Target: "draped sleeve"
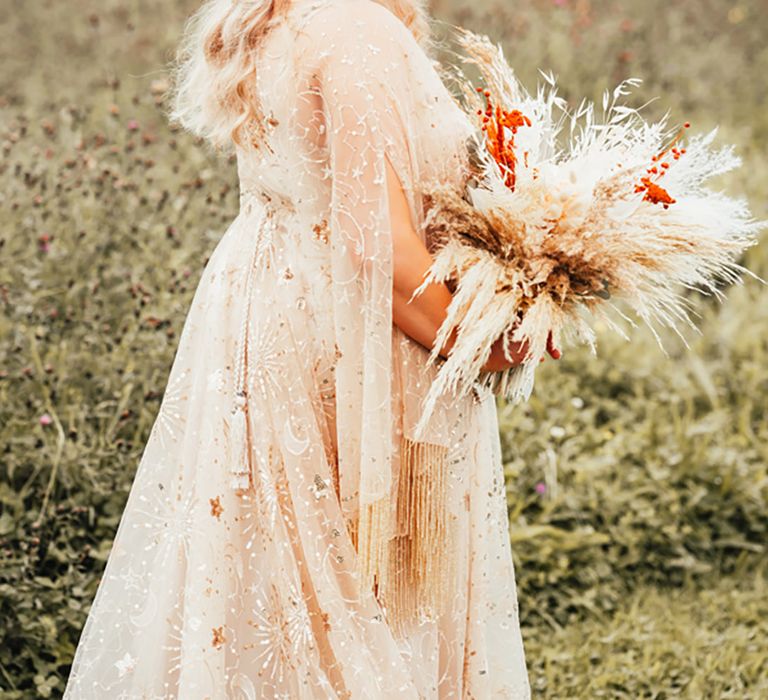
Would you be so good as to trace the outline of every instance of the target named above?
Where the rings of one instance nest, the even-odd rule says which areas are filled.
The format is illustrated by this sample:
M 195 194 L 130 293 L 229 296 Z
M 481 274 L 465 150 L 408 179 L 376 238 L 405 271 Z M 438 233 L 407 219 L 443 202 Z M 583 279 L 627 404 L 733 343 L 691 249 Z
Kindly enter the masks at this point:
M 321 18 L 322 59 L 318 76 L 327 146 L 327 175 L 330 179 L 330 230 L 333 315 L 338 358 L 335 371 L 340 500 L 358 549 L 360 571 L 368 582 L 382 560 L 388 533 L 391 502 L 389 498 L 393 477 L 393 444 L 398 430 L 392 408 L 392 349 L 393 243 L 386 164 L 390 162 L 404 189 L 414 223 L 420 218 L 414 194 L 418 174 L 411 140 L 416 111 L 411 59 L 421 49 L 408 28 L 386 8 L 372 0 L 361 0 L 337 6 Z

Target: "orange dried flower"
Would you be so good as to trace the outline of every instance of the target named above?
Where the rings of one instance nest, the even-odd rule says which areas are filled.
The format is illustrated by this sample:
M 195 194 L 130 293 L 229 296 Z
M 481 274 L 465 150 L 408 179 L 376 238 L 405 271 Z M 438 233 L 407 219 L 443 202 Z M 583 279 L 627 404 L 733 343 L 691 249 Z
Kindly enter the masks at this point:
M 490 154 L 499 165 L 500 171 L 505 177 L 505 184 L 514 192 L 516 179 L 515 169 L 517 160 L 515 153 L 515 136 L 519 127 L 532 125 L 530 119 L 517 110 L 503 110 L 500 105 L 494 105 L 490 97 L 490 90 L 477 87 L 477 91 L 482 93 L 486 100 L 486 111 L 478 110 L 478 114 L 482 116 L 482 129 L 486 134 L 486 145 Z M 527 165 L 527 152 L 525 156 Z
M 661 203 L 666 210 L 670 204 L 677 202 L 665 189 L 651 179 L 651 175 L 657 175 L 660 179 L 670 167 L 669 161 L 660 162 L 661 170 L 656 166 L 652 166 L 647 169 L 647 175 L 641 179 L 640 184 L 635 186 L 635 192 L 646 192 L 642 201 L 649 201 L 654 204 Z M 690 122 L 685 122 L 682 128 L 676 136 L 664 150 L 652 157 L 652 162 L 658 162 L 666 153 L 671 151 L 674 160 L 678 160 L 680 156 L 686 152 L 685 148 L 679 149 L 673 146 L 680 138 L 684 130 L 690 127 Z

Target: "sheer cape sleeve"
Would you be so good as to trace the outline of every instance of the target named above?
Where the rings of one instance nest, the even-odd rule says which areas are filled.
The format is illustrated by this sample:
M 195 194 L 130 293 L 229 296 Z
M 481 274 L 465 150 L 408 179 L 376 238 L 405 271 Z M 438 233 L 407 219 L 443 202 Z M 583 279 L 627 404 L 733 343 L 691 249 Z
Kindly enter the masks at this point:
M 393 236 L 387 168 L 389 163 L 404 192 L 416 232 L 426 244 L 424 193 L 437 184 L 463 183 L 467 166 L 466 140 L 473 128 L 444 85 L 434 64 L 402 21 L 376 0 L 315 0 L 318 10 L 301 25 L 312 60 L 306 62 L 315 86 L 321 147 L 322 177 L 326 180 L 330 279 L 329 292 L 336 357 L 334 370 L 336 455 L 340 506 L 357 553 L 355 565 L 362 588 L 372 588 L 395 628 L 416 618 L 438 615 L 451 596 L 452 568 L 450 539 L 454 524 L 449 511 L 449 452 L 455 440 L 450 426 L 461 420 L 462 404 L 446 400 L 422 434 L 414 435 L 424 393 L 436 368 L 427 366 L 428 351 L 393 325 Z
M 388 160 L 398 176 L 410 205 L 413 222 L 418 222 L 419 214 L 415 193 L 418 175 L 411 140 L 417 111 L 412 79 L 411 58 L 421 49 L 410 32 L 388 9 L 370 0 L 359 0 L 338 6 L 321 19 L 324 58 L 319 69 L 319 92 L 322 100 L 331 193 L 330 222 L 332 297 L 338 362 L 335 369 L 339 475 L 341 503 L 358 550 L 358 568 L 365 584 L 382 575 L 386 544 L 391 533 L 393 456 L 399 429 L 392 410 L 392 312 L 393 248 L 386 166 Z

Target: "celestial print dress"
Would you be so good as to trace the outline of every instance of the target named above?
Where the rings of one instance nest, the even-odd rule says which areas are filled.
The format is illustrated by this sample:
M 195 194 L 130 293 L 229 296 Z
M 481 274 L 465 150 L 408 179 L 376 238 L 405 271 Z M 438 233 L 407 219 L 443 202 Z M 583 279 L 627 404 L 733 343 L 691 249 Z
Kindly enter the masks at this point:
M 67 699 L 357 699 L 530 698 L 520 626 L 494 395 L 480 388 L 463 398 L 443 396 L 422 434 L 414 434 L 421 403 L 439 366 L 427 364 L 428 351 L 392 324 L 392 241 L 386 163 L 398 174 L 417 230 L 424 237 L 422 192 L 434 182 L 461 185 L 469 164 L 466 143 L 473 128 L 441 79 L 436 65 L 390 8 L 372 0 L 296 0 L 257 46 L 255 86 L 267 129 L 259 148 L 237 147 L 241 208 L 206 264 L 186 319 L 160 408 L 145 446 L 98 590 L 81 635 L 64 695 Z

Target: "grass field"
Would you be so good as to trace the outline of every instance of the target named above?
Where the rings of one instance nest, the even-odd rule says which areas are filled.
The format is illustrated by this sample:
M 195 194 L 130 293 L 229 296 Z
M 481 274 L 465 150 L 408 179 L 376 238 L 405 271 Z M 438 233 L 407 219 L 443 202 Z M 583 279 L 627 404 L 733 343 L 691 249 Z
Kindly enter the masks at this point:
M 234 165 L 166 125 L 161 97 L 167 85 L 166 65 L 192 2 L 5 0 L 0 13 L 0 465 L 0 698 L 58 697 L 141 453 L 159 405 L 180 330 L 206 258 L 238 208 Z M 663 336 L 670 355 L 663 355 L 648 331 L 635 330 L 631 344 L 603 333 L 596 358 L 583 349 L 566 348 L 563 359 L 543 364 L 534 397 L 524 406 L 500 406 L 510 519 L 529 667 L 536 698 L 768 698 L 768 600 L 766 593 L 768 506 L 768 288 L 748 277 L 721 302 L 697 296 L 699 335 L 688 332 L 689 350 L 672 334 Z M 556 73 L 565 98 L 599 100 L 603 91 L 629 75 L 645 79 L 632 98 L 653 118 L 670 109 L 673 124 L 688 120 L 696 132 L 720 125 L 718 142 L 734 144 L 745 165 L 712 186 L 747 197 L 757 218 L 768 218 L 768 111 L 768 14 L 763 1 L 535 0 L 520 3 L 435 0 L 434 16 L 486 32 L 502 44 L 525 83 L 535 85 L 538 67 Z M 768 248 L 763 240 L 742 262 L 768 279 Z

